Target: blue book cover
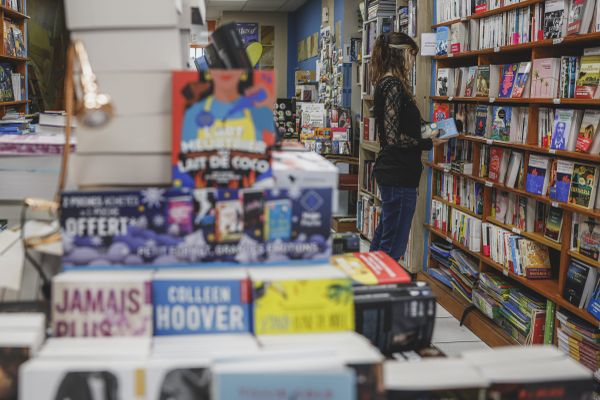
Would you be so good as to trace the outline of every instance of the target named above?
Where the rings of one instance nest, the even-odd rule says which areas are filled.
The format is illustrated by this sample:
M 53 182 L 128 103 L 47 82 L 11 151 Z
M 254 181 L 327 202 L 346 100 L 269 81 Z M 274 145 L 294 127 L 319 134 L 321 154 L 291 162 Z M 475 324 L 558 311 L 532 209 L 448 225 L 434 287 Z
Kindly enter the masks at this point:
M 152 284 L 152 291 L 154 311 L 154 336 L 202 334 L 242 333 L 251 332 L 250 315 L 250 292 L 249 281 L 244 279 L 211 279 L 162 279 L 154 280 Z
M 435 130 L 439 128 L 440 132 L 439 139 L 449 139 L 455 137 L 459 135 L 454 118 L 447 119 L 441 120 L 434 123 L 430 124 L 431 129 Z
M 265 237 L 267 241 L 272 241 L 280 239 L 283 240 L 288 240 L 291 234 L 292 220 L 292 209 L 290 201 L 285 199 L 268 201 L 266 205 L 265 216 Z
M 355 391 L 355 373 L 350 370 L 341 370 L 341 371 L 312 373 L 307 371 L 291 372 L 241 372 L 237 373 L 231 372 L 217 372 L 214 378 L 213 395 L 215 400 L 227 400 L 232 399 L 243 400 L 272 399 L 314 399 L 343 400 L 354 399 L 356 395 Z
M 549 163 L 549 159 L 545 157 L 535 155 L 531 155 L 527 169 L 526 186 L 526 190 L 527 192 L 539 195 L 546 195 L 545 190 L 546 176 L 548 173 Z
M 600 320 L 600 285 L 596 284 L 596 288 L 590 301 L 587 309 L 590 314 L 592 314 L 595 318 Z
M 439 56 L 447 55 L 448 53 L 449 28 L 444 26 L 445 27 L 438 27 L 436 31 L 436 54 Z

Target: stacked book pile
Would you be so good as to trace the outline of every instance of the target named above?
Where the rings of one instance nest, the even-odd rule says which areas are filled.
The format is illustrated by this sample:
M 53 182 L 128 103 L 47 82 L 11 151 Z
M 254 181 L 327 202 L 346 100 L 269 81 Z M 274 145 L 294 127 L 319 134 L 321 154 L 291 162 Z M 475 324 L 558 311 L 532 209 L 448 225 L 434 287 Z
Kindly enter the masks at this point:
M 457 293 L 468 302 L 471 302 L 473 290 L 476 285 L 479 274 L 478 266 L 477 262 L 460 250 L 455 248 L 450 244 L 438 241 L 433 243 L 430 248 L 432 252 L 432 257 L 438 264 L 438 268 L 433 268 L 429 270 L 434 277 Z
M 383 16 L 393 15 L 396 10 L 396 4 L 394 0 L 370 0 L 368 4 L 368 20 L 375 18 Z
M 561 350 L 593 372 L 600 370 L 600 329 L 573 315 L 565 311 L 560 311 L 555 314 L 558 321 L 557 332 L 558 346 Z

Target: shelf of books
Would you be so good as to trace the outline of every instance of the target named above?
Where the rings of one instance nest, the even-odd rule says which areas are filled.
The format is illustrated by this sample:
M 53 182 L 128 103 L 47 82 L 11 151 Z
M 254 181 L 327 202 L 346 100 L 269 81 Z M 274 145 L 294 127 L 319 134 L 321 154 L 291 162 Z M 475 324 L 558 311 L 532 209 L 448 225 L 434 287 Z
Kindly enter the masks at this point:
M 599 368 L 597 343 L 600 312 L 598 275 L 600 247 L 600 195 L 598 190 L 600 171 L 600 46 L 600 1 L 550 0 L 509 1 L 487 0 L 460 3 L 458 7 L 451 7 L 451 0 L 437 0 L 434 24 L 437 40 L 435 83 L 431 96 L 434 121 L 454 117 L 461 135 L 436 150 L 429 164 L 432 180 L 428 229 L 431 237 L 427 273 L 445 292 L 441 300 L 450 297 L 473 305 L 497 327 L 522 344 L 553 343 L 576 358 L 574 350 L 587 349 L 585 358 L 594 362 L 577 359 L 594 371 Z M 477 333 L 485 341 L 494 332 Z
M 29 18 L 26 14 L 26 0 L 2 0 L 0 11 L 3 23 L 0 27 L 3 40 L 3 46 L 0 52 L 0 116 L 10 113 L 26 114 L 28 110 L 27 65 L 27 19 Z

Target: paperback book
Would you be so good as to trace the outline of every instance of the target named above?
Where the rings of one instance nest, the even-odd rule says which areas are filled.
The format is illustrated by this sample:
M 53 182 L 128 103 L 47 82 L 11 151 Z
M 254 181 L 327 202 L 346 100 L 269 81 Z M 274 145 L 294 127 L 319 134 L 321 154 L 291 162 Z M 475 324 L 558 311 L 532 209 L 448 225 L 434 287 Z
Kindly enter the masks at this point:
M 500 98 L 510 98 L 512 94 L 513 89 L 519 68 L 519 64 L 507 64 L 502 66 L 501 71 L 501 75 L 499 95 Z
M 598 168 L 594 166 L 575 162 L 571 183 L 569 202 L 574 205 L 590 209 L 594 207 L 594 203 L 596 195 L 598 180 Z
M 566 203 L 568 203 L 571 185 L 571 181 L 574 168 L 574 163 L 571 161 L 559 159 L 555 159 L 552 163 L 549 191 L 549 197 L 554 200 Z
M 549 172 L 550 162 L 549 158 L 533 154 L 530 154 L 529 161 L 527 168 L 526 189 L 527 192 L 542 196 L 545 195 L 548 186 L 549 178 Z
M 583 56 L 581 59 L 581 66 L 577 80 L 576 87 L 575 98 L 586 99 L 600 99 L 600 91 L 598 87 L 600 83 L 600 55 L 594 56 Z
M 585 110 L 581 125 L 578 133 L 576 145 L 576 151 L 585 153 L 590 152 L 593 143 L 598 133 L 598 127 L 600 123 L 600 111 L 596 110 Z

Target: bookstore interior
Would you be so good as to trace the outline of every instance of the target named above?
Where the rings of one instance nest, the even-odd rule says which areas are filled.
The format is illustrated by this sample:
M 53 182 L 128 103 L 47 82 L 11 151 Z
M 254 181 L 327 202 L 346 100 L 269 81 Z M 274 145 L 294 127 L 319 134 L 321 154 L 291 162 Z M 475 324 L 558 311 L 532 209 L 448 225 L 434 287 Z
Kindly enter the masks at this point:
M 37 0 L 0 0 L 2 48 L 0 52 L 0 400 L 519 400 L 600 400 L 600 4 L 598 0 Z

